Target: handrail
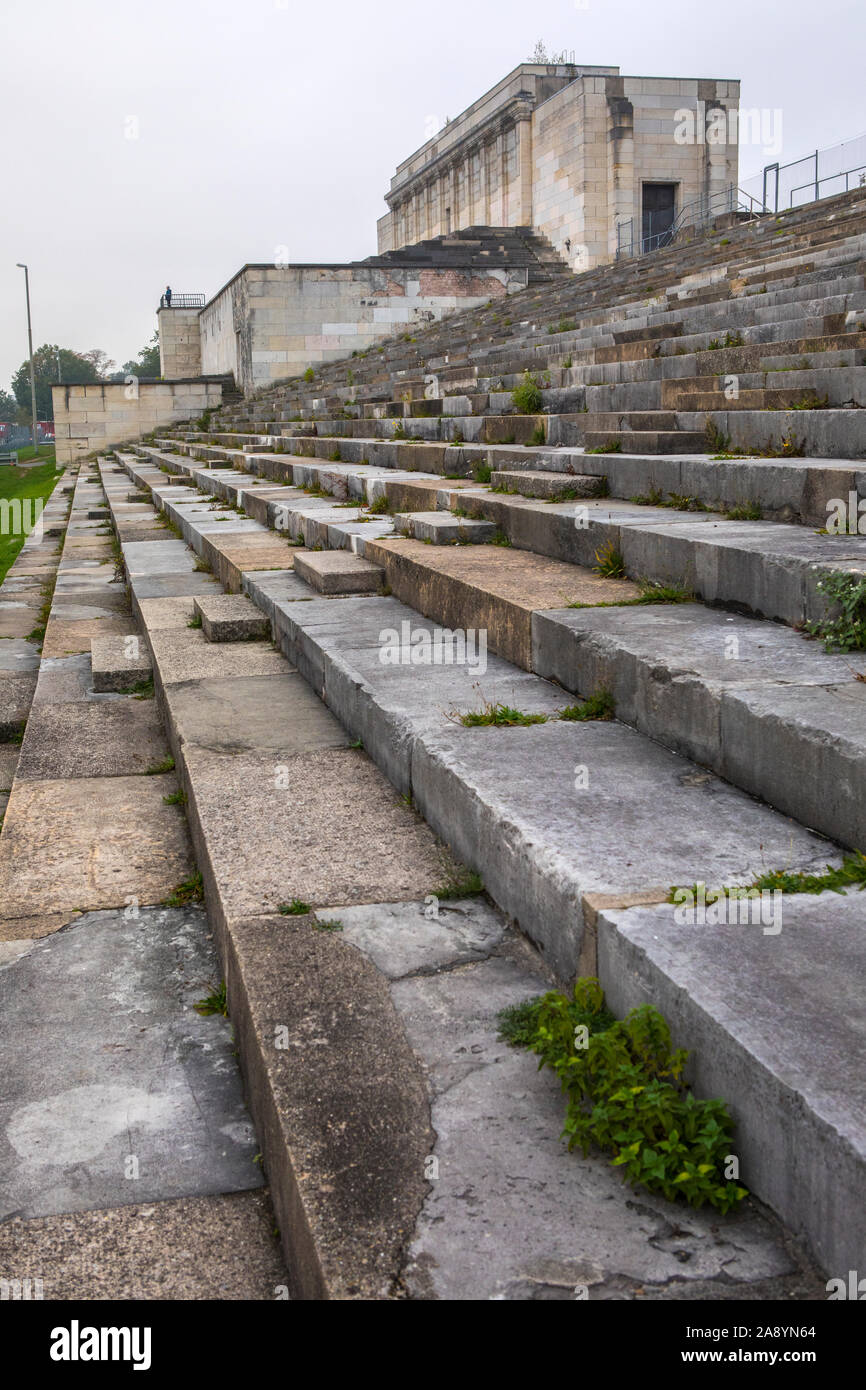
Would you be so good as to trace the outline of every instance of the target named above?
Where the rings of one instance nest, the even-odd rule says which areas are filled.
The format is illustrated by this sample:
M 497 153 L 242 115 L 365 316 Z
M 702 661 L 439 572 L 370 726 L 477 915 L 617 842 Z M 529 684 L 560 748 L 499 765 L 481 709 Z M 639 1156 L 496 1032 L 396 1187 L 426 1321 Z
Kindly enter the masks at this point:
M 172 292 L 170 303 L 167 304 L 164 293 L 160 299 L 160 308 L 184 309 L 193 308 L 204 308 L 207 299 L 203 293 L 183 294 L 176 294 Z

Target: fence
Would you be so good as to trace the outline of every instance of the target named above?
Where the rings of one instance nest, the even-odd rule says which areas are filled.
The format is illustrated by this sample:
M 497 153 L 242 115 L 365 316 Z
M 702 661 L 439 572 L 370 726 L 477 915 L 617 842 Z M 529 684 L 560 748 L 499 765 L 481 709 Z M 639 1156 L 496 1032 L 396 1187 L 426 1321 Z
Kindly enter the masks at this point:
M 859 186 L 866 186 L 866 134 L 861 134 L 837 145 L 820 150 L 786 164 L 771 164 L 746 181 L 767 212 L 778 212 L 848 191 Z
M 206 302 L 205 294 L 178 294 L 172 293 L 170 303 L 166 304 L 166 295 L 161 296 L 159 308 L 169 307 L 175 309 L 203 308 Z

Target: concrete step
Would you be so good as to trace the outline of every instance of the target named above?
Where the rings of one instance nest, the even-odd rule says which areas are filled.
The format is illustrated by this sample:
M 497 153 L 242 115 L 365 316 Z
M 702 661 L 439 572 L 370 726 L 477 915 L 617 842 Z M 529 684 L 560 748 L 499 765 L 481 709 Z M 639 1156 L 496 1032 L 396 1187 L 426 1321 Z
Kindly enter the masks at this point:
M 317 591 L 324 594 L 376 593 L 383 583 L 383 572 L 381 568 L 359 556 L 342 550 L 331 551 L 297 553 L 294 558 L 294 570 L 299 577 L 307 582 Z
M 497 531 L 494 524 L 453 515 L 449 512 L 429 511 L 422 512 L 396 513 L 393 518 L 395 529 L 403 535 L 426 543 L 438 545 L 477 544 L 490 541 Z
M 816 830 L 858 851 L 866 847 L 866 653 L 827 656 L 821 646 L 782 626 L 688 604 L 658 607 L 538 612 L 534 615 L 532 669 L 582 696 L 602 687 L 613 692 L 618 718 Z
M 706 448 L 706 432 L 679 428 L 665 431 L 643 430 L 621 430 L 617 427 L 605 429 L 594 429 L 587 427 L 584 436 L 584 446 L 587 453 L 610 453 L 621 452 L 655 454 L 700 452 Z
M 532 469 L 514 471 L 496 470 L 491 473 L 491 485 L 494 490 L 518 493 L 528 497 L 563 500 L 568 498 L 604 496 L 607 490 L 606 478 L 587 474 L 556 472 Z

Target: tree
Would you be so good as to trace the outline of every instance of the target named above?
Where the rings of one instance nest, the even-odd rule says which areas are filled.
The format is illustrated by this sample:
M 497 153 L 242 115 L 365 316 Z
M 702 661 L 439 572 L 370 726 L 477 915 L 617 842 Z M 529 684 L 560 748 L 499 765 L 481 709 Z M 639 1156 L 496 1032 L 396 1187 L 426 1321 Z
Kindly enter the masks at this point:
M 140 378 L 159 378 L 161 374 L 158 332 L 154 332 L 152 338 L 140 351 L 137 359 L 124 363 L 122 373 L 118 374 L 120 380 L 127 375 L 134 375 Z
M 17 401 L 12 395 L 4 390 L 0 389 L 0 421 L 7 422 L 15 422 L 19 408 Z
M 109 379 L 111 371 L 117 366 L 102 349 L 94 349 L 80 354 L 82 359 L 91 363 L 99 379 L 105 380 Z
M 65 384 L 98 383 L 101 379 L 92 361 L 84 355 L 68 349 L 61 349 L 55 345 L 44 344 L 34 352 L 34 370 L 36 393 L 37 417 L 42 420 L 53 420 L 51 386 L 61 380 Z M 12 387 L 16 401 L 29 419 L 31 407 L 30 372 L 29 360 L 25 360 L 12 378 Z

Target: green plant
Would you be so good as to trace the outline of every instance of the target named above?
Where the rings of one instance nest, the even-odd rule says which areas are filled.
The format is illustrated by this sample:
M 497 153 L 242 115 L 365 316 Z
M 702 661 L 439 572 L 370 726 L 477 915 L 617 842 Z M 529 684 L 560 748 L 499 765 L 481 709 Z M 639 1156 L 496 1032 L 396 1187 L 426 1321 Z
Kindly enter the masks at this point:
M 227 995 L 226 984 L 224 979 L 213 993 L 194 1004 L 195 1011 L 204 1016 L 218 1015 L 228 1017 Z
M 756 502 L 737 505 L 726 511 L 725 516 L 727 520 L 736 521 L 759 521 L 763 519 L 763 512 L 761 506 Z
M 598 980 L 584 977 L 576 982 L 572 997 L 554 991 L 499 1014 L 501 1035 L 513 1045 L 528 1047 L 557 1075 L 567 1099 L 564 1134 L 570 1150 L 580 1146 L 586 1156 L 593 1145 L 610 1154 L 612 1165 L 622 1168 L 625 1180 L 674 1200 L 682 1195 L 694 1208 L 709 1204 L 724 1213 L 746 1197 L 746 1189 L 724 1175 L 734 1124 L 721 1100 L 698 1100 L 681 1080 L 688 1053 L 672 1049 L 669 1027 L 661 1014 L 648 1003 L 632 1010 L 624 1020 L 615 1020 L 607 1008 Z
M 601 454 L 620 453 L 622 450 L 622 445 L 620 440 L 613 440 L 601 445 L 586 449 L 585 452 L 591 454 Z
M 664 493 L 662 489 L 658 488 L 651 488 L 649 493 L 634 495 L 628 499 L 632 504 L 651 506 L 659 506 L 664 504 Z
M 625 564 L 621 553 L 616 547 L 613 540 L 609 540 L 600 550 L 595 552 L 596 565 L 592 568 L 594 572 L 603 577 L 618 579 L 625 578 L 626 574 Z
M 187 626 L 190 629 L 201 629 L 203 625 L 201 614 L 196 613 L 190 621 L 188 621 Z
M 204 892 L 203 879 L 201 874 L 197 869 L 189 878 L 181 882 L 163 902 L 162 906 L 173 907 L 182 907 L 194 903 L 201 903 L 204 899 Z
M 580 704 L 574 704 L 567 707 L 560 712 L 559 719 L 567 721 L 606 721 L 615 718 L 614 697 L 608 689 L 601 689 L 590 696 Z
M 538 414 L 542 408 L 542 396 L 536 378 L 527 370 L 518 386 L 512 392 L 512 403 L 516 412 L 522 415 L 531 415 Z
M 376 498 L 368 504 L 367 511 L 372 515 L 386 515 L 390 513 L 391 508 L 388 498 L 383 494 Z
M 333 450 L 329 456 L 329 461 L 333 462 L 337 462 L 341 461 L 341 452 L 339 446 Z
M 823 640 L 826 652 L 847 652 L 866 649 L 866 576 L 844 571 L 833 571 L 817 581 L 817 590 L 830 602 L 831 608 L 820 621 L 806 625 L 810 634 Z
M 327 920 L 315 919 L 312 924 L 313 930 L 318 932 L 327 933 L 338 932 L 343 930 L 343 922 L 338 919 Z
M 308 367 L 304 373 L 303 376 L 304 381 L 308 383 L 312 383 L 316 377 L 312 367 Z
M 527 447 L 541 447 L 545 445 L 546 441 L 546 430 L 544 425 L 541 424 L 536 427 L 527 444 Z
M 847 887 L 854 887 L 861 891 L 866 890 L 866 855 L 859 852 L 844 857 L 841 866 L 828 865 L 824 871 L 818 872 L 797 871 L 788 869 L 768 871 L 761 875 L 750 885 L 730 885 L 711 890 L 704 888 L 707 900 L 727 898 L 740 898 L 744 893 L 777 891 L 789 894 L 820 894 L 830 891 L 845 895 Z M 688 891 L 675 886 L 671 888 L 667 901 L 672 904 L 682 902 L 681 894 L 686 891 L 696 895 L 700 885 L 691 885 Z
M 492 468 L 486 464 L 476 464 L 472 470 L 475 481 L 480 484 L 489 484 L 491 480 Z
M 151 776 L 172 772 L 175 768 L 175 761 L 172 755 L 168 754 L 165 758 L 147 768 L 145 775 Z
M 711 417 L 707 415 L 705 426 L 705 433 L 707 452 L 718 454 L 727 452 L 731 445 L 731 437 L 720 430 L 716 423 Z
M 449 868 L 445 879 L 434 891 L 434 896 L 443 901 L 456 899 L 468 896 L 476 896 L 484 893 L 484 886 L 481 876 L 475 872 L 462 865 L 455 865 Z
M 187 799 L 185 792 L 181 787 L 174 792 L 162 798 L 165 805 L 181 805 L 185 804 Z
M 727 331 L 724 340 L 713 339 L 708 343 L 708 350 L 712 351 L 735 347 L 740 347 L 744 345 L 744 340 L 740 332 L 733 334 Z
M 504 532 L 498 529 L 490 539 L 491 544 L 507 548 L 512 546 L 512 541 Z
M 546 722 L 548 716 L 540 713 L 528 714 L 501 703 L 485 702 L 480 711 L 471 711 L 459 716 L 459 722 L 465 727 L 498 726 L 524 726 Z
M 278 910 L 281 915 L 296 915 L 294 916 L 307 915 L 313 911 L 311 905 L 297 898 L 293 898 L 289 903 L 280 904 Z

